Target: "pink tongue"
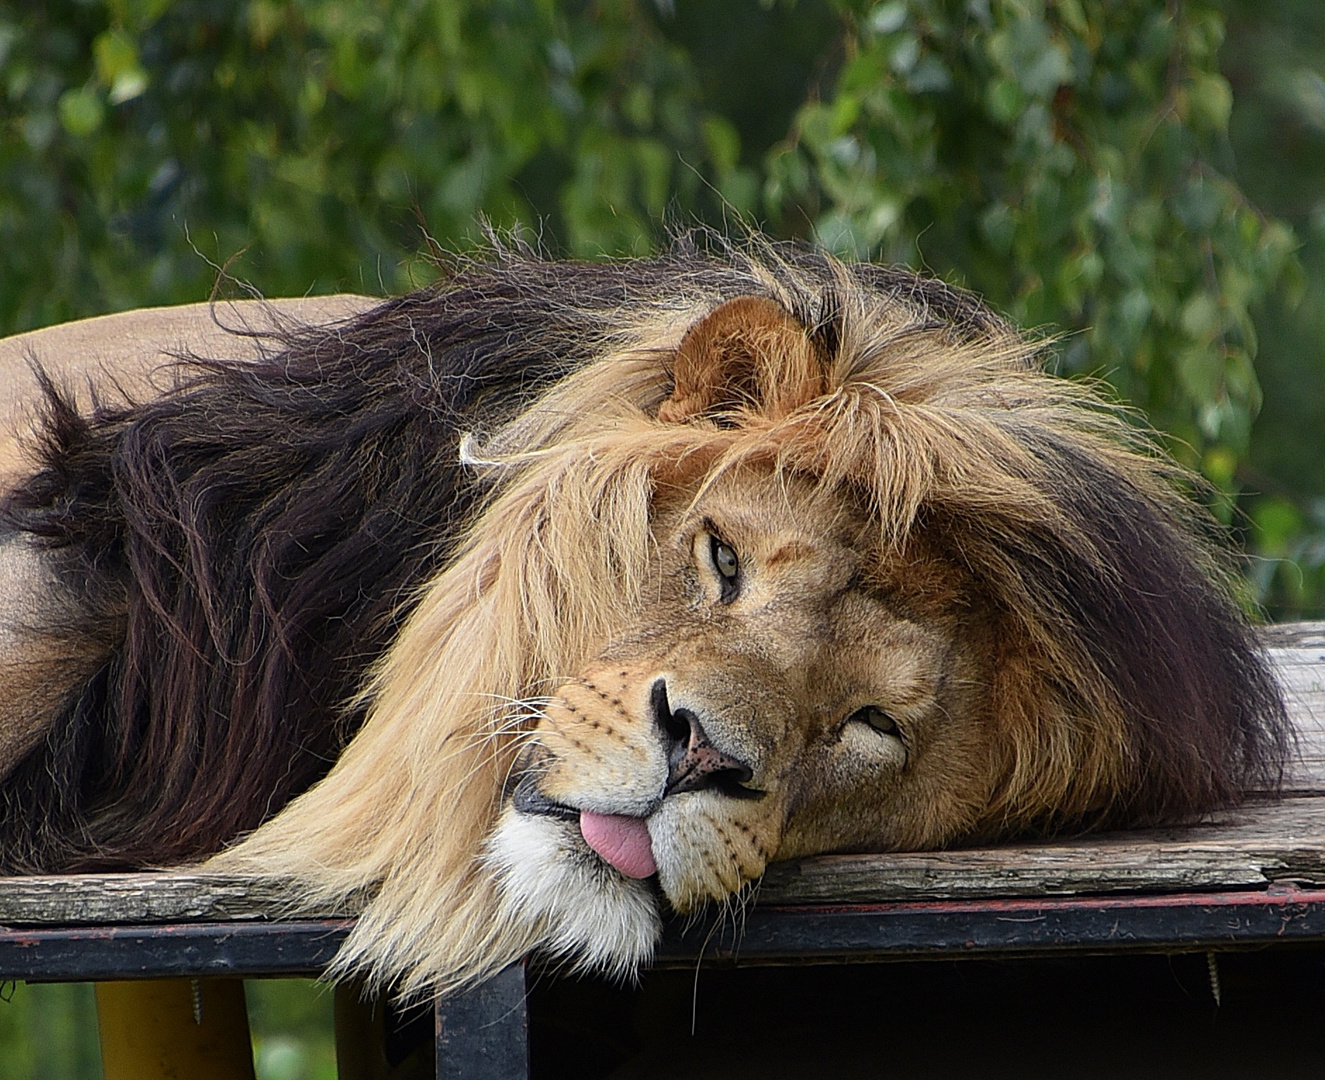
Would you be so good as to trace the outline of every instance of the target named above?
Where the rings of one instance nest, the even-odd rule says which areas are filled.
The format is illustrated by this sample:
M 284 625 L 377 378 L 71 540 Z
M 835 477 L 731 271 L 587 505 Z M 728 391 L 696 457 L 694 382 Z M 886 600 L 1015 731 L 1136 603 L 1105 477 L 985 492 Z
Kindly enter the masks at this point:
M 582 809 L 580 817 L 580 828 L 586 843 L 607 862 L 629 878 L 646 878 L 657 872 L 649 836 L 644 819 L 620 815 L 604 815 Z

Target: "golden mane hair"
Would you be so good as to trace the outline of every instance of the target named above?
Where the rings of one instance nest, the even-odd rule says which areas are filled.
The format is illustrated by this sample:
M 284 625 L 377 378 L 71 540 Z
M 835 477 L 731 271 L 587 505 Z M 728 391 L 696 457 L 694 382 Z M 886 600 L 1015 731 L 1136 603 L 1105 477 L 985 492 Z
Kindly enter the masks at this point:
M 546 942 L 542 932 L 505 912 L 481 857 L 527 716 L 522 703 L 563 673 L 577 670 L 640 602 L 650 574 L 649 505 L 658 480 L 683 468 L 712 479 L 751 460 L 865 495 L 885 545 L 902 546 L 919 521 L 940 533 L 1005 613 L 1009 637 L 998 679 L 1005 780 L 975 832 L 1002 836 L 1069 825 L 1154 821 L 1234 799 L 1247 784 L 1272 787 L 1283 749 L 1276 694 L 1226 596 L 1222 565 L 1201 540 L 1202 513 L 1183 492 L 1184 477 L 1129 420 L 1088 386 L 1044 373 L 1039 348 L 982 311 L 958 322 L 932 308 L 924 289 L 871 289 L 861 270 L 825 258 L 788 260 L 765 248 L 731 260 L 742 289 L 783 314 L 769 341 L 733 345 L 721 377 L 685 370 L 687 331 L 703 324 L 719 297 L 700 295 L 622 312 L 621 330 L 601 355 L 564 378 L 512 421 L 463 443 L 463 459 L 490 480 L 493 492 L 445 571 L 433 579 L 368 685 L 368 720 L 329 778 L 216 865 L 290 876 L 321 904 L 364 891 L 373 897 L 334 969 L 404 974 L 406 991 L 474 981 Z M 1194 613 L 1193 637 L 1239 667 L 1211 684 L 1184 642 L 1172 641 L 1151 687 L 1126 654 L 1153 648 Z M 1248 710 L 1232 719 L 1215 699 L 1236 682 Z M 1057 715 L 1042 708 L 1045 696 L 1071 704 Z
M 208 866 L 291 882 L 292 904 L 367 903 L 330 974 L 357 972 L 408 992 L 452 988 L 481 979 L 536 947 L 557 949 L 544 925 L 513 908 L 498 890 L 485 850 L 541 693 L 577 669 L 648 600 L 656 485 L 684 476 L 702 485 L 750 463 L 847 492 L 868 509 L 882 550 L 901 550 L 922 534 L 962 567 L 997 618 L 1001 641 L 994 670 L 1000 785 L 960 835 L 935 831 L 930 843 L 1179 818 L 1275 786 L 1288 746 L 1281 697 L 1233 600 L 1212 525 L 1188 493 L 1189 479 L 1091 386 L 1046 374 L 1041 349 L 961 292 L 902 270 L 846 264 L 815 252 L 758 244 L 704 254 L 685 243 L 657 260 L 593 265 L 545 263 L 525 251 L 462 266 L 435 289 L 390 303 L 327 334 L 309 329 L 254 371 L 214 363 L 179 395 L 270 401 L 271 425 L 314 424 L 319 370 L 350 369 L 361 388 L 332 463 L 367 470 L 376 492 L 421 485 L 408 496 L 448 508 L 440 524 L 412 504 L 393 507 L 409 573 L 371 587 L 387 598 L 370 609 L 372 632 L 338 729 L 357 728 L 330 773 Z M 151 433 L 140 412 L 95 417 L 86 431 L 57 406 L 47 471 L 14 501 L 9 518 L 33 532 L 52 531 L 58 470 L 99 437 L 120 448 Z M 219 605 L 245 583 L 224 566 L 209 566 L 188 579 L 208 612 L 184 638 L 220 640 L 223 656 L 257 640 L 220 624 Z M 390 384 L 437 432 L 425 455 L 365 436 Z M 285 651 L 304 686 L 319 686 L 295 607 L 269 603 L 266 641 Z M 262 792 L 231 781 L 230 792 L 196 795 L 201 758 L 175 804 L 190 822 L 240 791 L 250 805 Z M 257 819 L 227 816 L 220 840 L 256 824 L 294 792 L 271 783 Z M 337 474 L 287 460 L 283 494 Z M 153 594 L 158 619 L 185 626 L 178 585 Z M 334 492 L 311 501 L 309 535 L 339 509 Z M 216 558 L 208 537 L 162 557 Z M 151 857 L 151 839 L 134 833 L 127 858 Z M 121 685 L 98 699 L 146 708 Z M 380 466 L 373 454 L 409 457 L 410 467 Z

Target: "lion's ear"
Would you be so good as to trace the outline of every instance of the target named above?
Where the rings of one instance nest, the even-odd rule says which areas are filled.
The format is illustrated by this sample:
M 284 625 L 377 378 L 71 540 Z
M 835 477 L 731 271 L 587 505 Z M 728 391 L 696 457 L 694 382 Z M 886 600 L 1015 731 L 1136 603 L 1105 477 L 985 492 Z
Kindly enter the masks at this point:
M 674 364 L 674 389 L 657 414 L 664 422 L 680 422 L 744 408 L 776 420 L 825 392 L 826 384 L 825 361 L 801 324 L 778 303 L 765 297 L 744 296 L 723 303 L 688 329 L 678 348 Z

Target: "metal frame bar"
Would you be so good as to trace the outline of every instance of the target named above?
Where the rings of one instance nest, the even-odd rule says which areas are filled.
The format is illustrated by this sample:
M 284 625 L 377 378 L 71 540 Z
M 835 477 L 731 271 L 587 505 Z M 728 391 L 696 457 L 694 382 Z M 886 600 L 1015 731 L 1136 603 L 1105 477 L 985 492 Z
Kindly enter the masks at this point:
M 0 978 L 33 981 L 98 981 L 169 977 L 317 975 L 325 968 L 352 927 L 352 920 L 272 922 L 211 922 L 150 925 L 0 929 Z
M 1211 893 L 870 904 L 814 907 L 760 907 L 738 922 L 740 933 L 734 937 L 732 923 L 717 932 L 702 928 L 666 937 L 655 961 L 659 966 L 692 965 L 700 952 L 708 959 L 748 965 L 813 961 L 860 961 L 1057 952 L 1203 951 L 1289 942 L 1325 941 L 1325 889 L 1278 885 L 1264 890 Z
M 813 907 L 754 907 L 735 924 L 668 930 L 656 959 L 658 966 L 692 964 L 697 957 L 747 965 L 802 961 L 869 960 L 1044 952 L 1195 951 L 1288 942 L 1325 941 L 1325 889 L 1277 885 L 1261 891 L 966 901 L 903 902 Z M 186 976 L 320 975 L 353 925 L 350 919 L 280 922 L 207 922 L 115 927 L 0 928 L 0 977 L 39 981 L 78 981 Z
M 737 922 L 667 932 L 655 963 L 659 966 L 693 965 L 697 958 L 740 966 L 1026 954 L 1201 951 L 1325 941 L 1325 889 L 1277 885 L 1262 891 L 967 901 L 905 902 L 811 907 L 755 907 Z M 207 976 L 317 975 L 323 971 L 354 924 L 349 919 L 265 923 L 210 922 L 118 927 L 0 928 L 0 979 L 67 981 Z M 526 966 L 514 965 L 472 991 L 436 1002 L 434 1014 L 438 1079 L 529 1080 Z
M 435 1013 L 436 1080 L 529 1080 L 529 1055 L 526 965 L 520 962 L 507 968 L 474 990 L 436 1002 Z

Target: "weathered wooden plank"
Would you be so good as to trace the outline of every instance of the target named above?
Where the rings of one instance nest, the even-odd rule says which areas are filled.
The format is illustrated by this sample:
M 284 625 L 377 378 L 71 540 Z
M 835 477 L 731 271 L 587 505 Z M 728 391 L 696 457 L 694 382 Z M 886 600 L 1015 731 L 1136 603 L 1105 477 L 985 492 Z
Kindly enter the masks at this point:
M 147 924 L 173 922 L 222 921 L 293 917 L 306 918 L 335 918 L 357 914 L 356 910 L 329 910 L 296 905 L 280 883 L 179 872 L 16 877 L 0 879 L 0 924 L 11 925 Z
M 1256 629 L 1258 634 L 1267 647 L 1285 649 L 1305 649 L 1325 647 L 1325 620 L 1316 620 L 1271 624 L 1267 624 Z
M 1265 628 L 1264 635 L 1270 656 L 1284 688 L 1287 705 L 1298 735 L 1298 758 L 1289 769 L 1285 784 L 1286 791 L 1325 793 L 1325 622 L 1289 624 Z
M 1238 888 L 1289 880 L 1325 883 L 1325 797 L 1300 797 L 1223 812 L 1205 823 L 1187 827 L 1113 834 L 1054 843 L 931 852 L 817 857 L 771 867 L 758 890 L 759 904 L 790 904 L 964 898 L 1066 895 L 1093 893 Z

